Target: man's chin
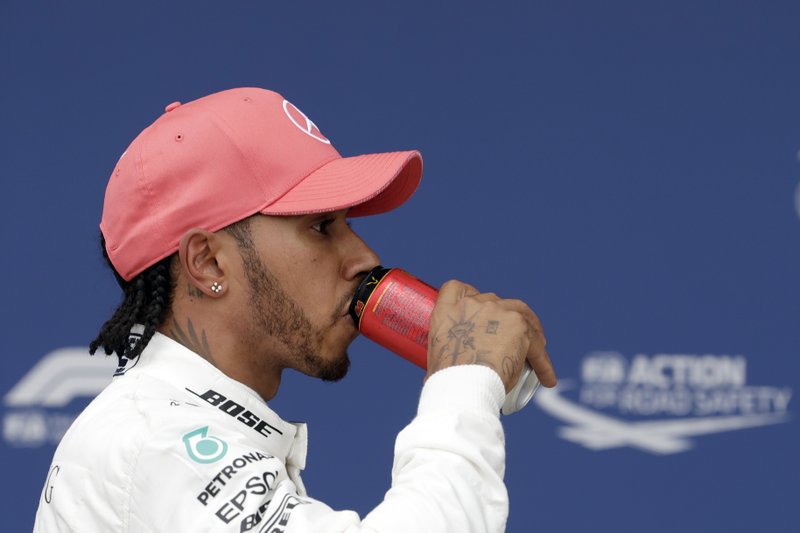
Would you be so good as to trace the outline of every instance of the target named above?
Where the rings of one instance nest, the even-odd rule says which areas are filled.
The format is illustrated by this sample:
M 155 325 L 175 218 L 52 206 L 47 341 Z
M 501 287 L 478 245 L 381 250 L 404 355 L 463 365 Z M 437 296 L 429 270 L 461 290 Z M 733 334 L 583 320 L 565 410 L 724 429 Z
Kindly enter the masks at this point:
M 315 377 L 327 382 L 334 382 L 342 380 L 346 375 L 350 366 L 349 355 L 345 352 L 342 356 L 332 360 L 324 360 L 318 356 L 312 356 L 308 358 L 313 360 L 306 374 L 312 377 Z

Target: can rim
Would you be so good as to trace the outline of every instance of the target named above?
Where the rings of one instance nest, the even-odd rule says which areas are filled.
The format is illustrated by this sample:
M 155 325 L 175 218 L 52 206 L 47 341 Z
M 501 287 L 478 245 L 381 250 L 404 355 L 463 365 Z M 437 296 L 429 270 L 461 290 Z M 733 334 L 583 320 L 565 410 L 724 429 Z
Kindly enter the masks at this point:
M 359 316 L 356 312 L 356 306 L 358 301 L 360 301 L 359 296 L 364 290 L 369 279 L 374 276 L 376 272 L 383 270 L 383 274 L 378 278 L 368 297 L 364 301 L 364 310 L 368 308 L 369 303 L 378 287 L 388 275 L 391 272 L 397 268 L 387 268 L 380 265 L 370 270 L 357 287 L 349 307 L 349 313 L 354 320 L 356 326 L 359 331 L 361 330 L 361 324 L 364 314 L 364 312 Z

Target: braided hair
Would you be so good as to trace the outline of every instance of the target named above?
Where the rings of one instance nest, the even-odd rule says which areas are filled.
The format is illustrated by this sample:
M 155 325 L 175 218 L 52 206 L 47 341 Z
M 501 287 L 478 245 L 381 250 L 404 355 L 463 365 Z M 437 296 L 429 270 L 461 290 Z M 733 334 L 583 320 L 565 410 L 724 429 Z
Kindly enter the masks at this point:
M 100 234 L 100 241 L 102 252 L 124 294 L 123 300 L 110 319 L 103 324 L 97 337 L 90 343 L 89 350 L 93 355 L 101 346 L 107 356 L 116 353 L 122 363 L 122 357 L 134 358 L 140 354 L 167 317 L 172 301 L 176 280 L 173 275 L 172 268 L 173 254 L 150 267 L 129 281 L 124 280 L 113 267 L 106 250 L 104 237 Z M 136 323 L 145 327 L 140 336 L 131 334 L 131 330 Z
M 113 266 L 106 250 L 105 240 L 101 232 L 100 243 L 103 256 L 113 273 L 124 294 L 123 300 L 111 318 L 103 324 L 97 337 L 90 343 L 89 350 L 93 355 L 101 346 L 106 355 L 117 354 L 122 365 L 124 357 L 132 359 L 140 355 L 156 331 L 166 320 L 171 307 L 177 280 L 173 267 L 174 254 L 163 259 L 129 281 L 124 280 Z M 235 240 L 241 251 L 252 250 L 254 246 L 250 223 L 251 217 L 247 217 L 224 228 Z M 131 330 L 137 323 L 145 328 L 140 334 L 132 334 Z

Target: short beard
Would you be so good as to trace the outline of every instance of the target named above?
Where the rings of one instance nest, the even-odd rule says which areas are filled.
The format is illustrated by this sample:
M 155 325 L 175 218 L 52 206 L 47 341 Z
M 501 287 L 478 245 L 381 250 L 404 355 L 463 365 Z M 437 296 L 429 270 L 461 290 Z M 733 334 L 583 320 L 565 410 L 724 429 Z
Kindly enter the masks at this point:
M 334 326 L 340 317 L 336 316 L 331 317 L 331 324 L 323 329 L 316 330 L 305 313 L 283 288 L 278 280 L 266 267 L 256 252 L 247 220 L 227 228 L 237 241 L 241 254 L 244 270 L 249 286 L 249 303 L 251 315 L 255 317 L 261 332 L 273 337 L 285 346 L 292 361 L 288 366 L 307 375 L 331 382 L 343 379 L 348 371 L 351 362 L 346 352 L 333 360 L 326 360 L 319 353 L 326 332 Z

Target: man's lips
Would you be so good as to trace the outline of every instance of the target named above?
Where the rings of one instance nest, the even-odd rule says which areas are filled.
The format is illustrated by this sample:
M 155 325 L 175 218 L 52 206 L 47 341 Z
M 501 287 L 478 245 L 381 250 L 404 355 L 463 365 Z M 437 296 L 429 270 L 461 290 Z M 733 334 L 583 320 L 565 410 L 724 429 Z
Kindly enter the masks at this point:
M 342 311 L 340 316 L 344 317 L 345 316 L 350 314 L 350 305 L 352 301 L 355 297 L 355 294 L 357 287 L 353 289 L 353 292 L 348 295 L 346 299 L 343 300 L 343 306 Z
M 337 321 L 346 324 L 348 329 L 352 328 L 353 331 L 356 335 L 360 334 L 358 327 L 352 316 L 349 312 L 346 312 L 341 315 Z
M 340 320 L 343 320 L 348 322 L 353 328 L 358 329 L 356 325 L 355 321 L 352 316 L 349 312 L 349 308 L 340 316 Z
M 350 306 L 360 286 L 362 281 L 366 278 L 366 274 L 359 277 L 352 290 L 347 297 L 343 302 L 343 307 L 341 315 L 342 317 L 350 315 Z

